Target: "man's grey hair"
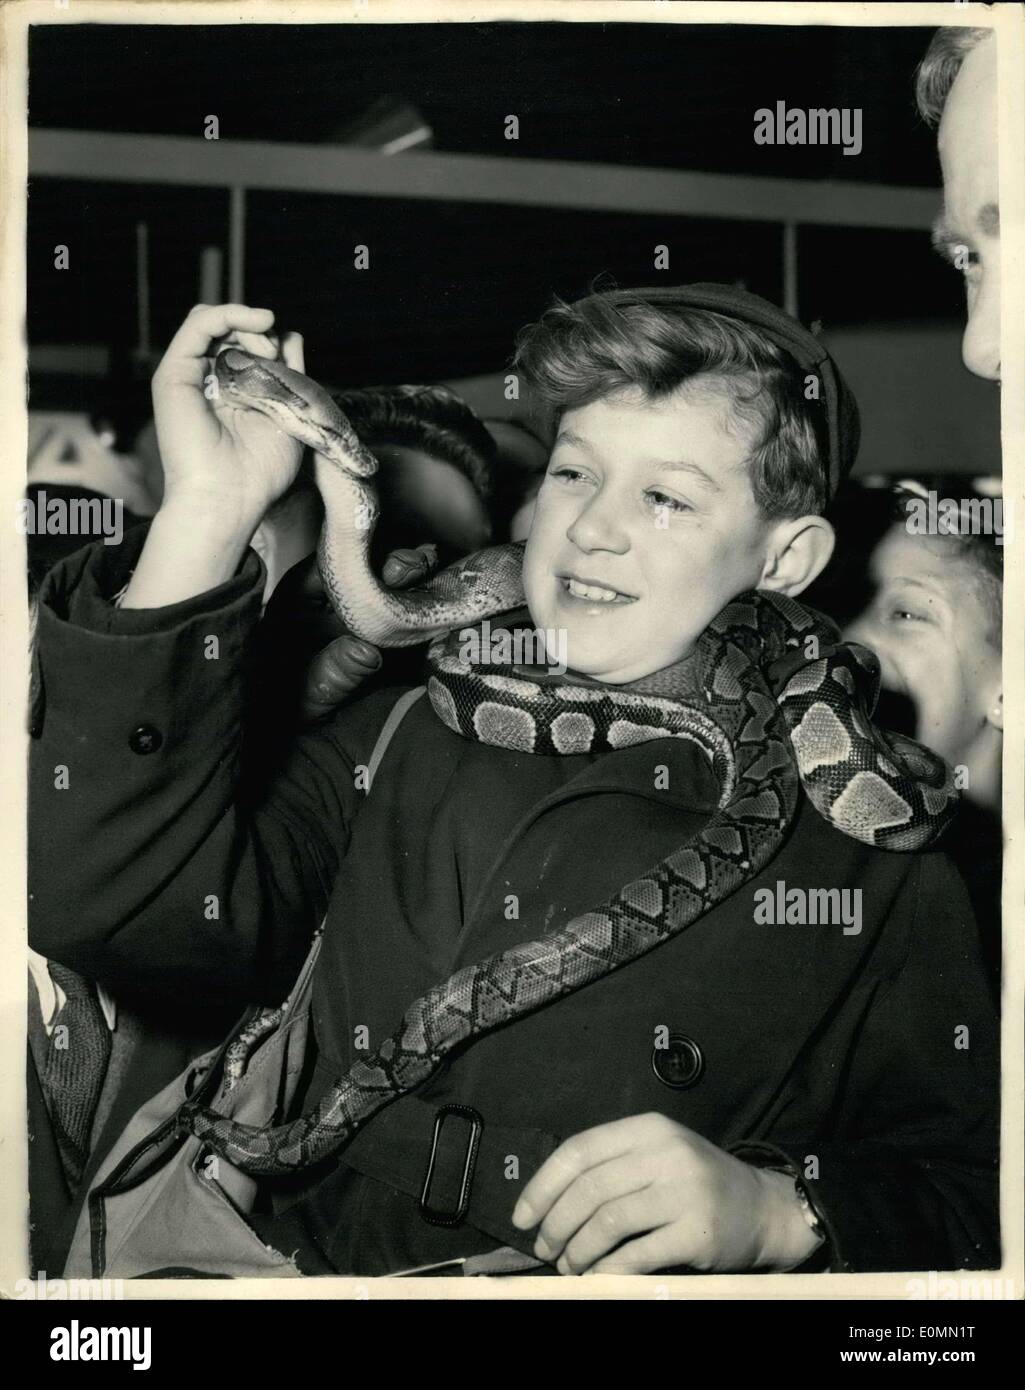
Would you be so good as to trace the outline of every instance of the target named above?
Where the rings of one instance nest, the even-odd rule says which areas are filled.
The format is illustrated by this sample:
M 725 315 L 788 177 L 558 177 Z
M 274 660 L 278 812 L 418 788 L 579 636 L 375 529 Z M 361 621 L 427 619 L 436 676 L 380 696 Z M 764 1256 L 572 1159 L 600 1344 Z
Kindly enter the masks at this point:
M 939 124 L 947 98 L 966 56 L 992 33 L 992 29 L 977 27 L 945 27 L 937 30 L 915 74 L 915 96 L 919 113 L 928 125 L 935 126 Z

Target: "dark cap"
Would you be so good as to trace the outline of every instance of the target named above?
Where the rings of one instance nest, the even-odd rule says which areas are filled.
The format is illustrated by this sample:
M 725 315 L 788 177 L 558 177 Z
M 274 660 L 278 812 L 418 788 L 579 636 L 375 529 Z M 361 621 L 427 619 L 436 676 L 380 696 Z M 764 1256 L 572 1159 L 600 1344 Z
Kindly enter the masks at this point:
M 793 317 L 763 298 L 731 285 L 699 282 L 693 285 L 648 287 L 602 292 L 601 297 L 610 304 L 628 304 L 640 301 L 662 308 L 690 308 L 710 311 L 754 326 L 792 358 L 803 372 L 817 375 L 821 384 L 819 402 L 823 415 L 828 456 L 826 460 L 828 493 L 831 498 L 854 465 L 860 440 L 860 418 L 856 400 L 822 342 Z

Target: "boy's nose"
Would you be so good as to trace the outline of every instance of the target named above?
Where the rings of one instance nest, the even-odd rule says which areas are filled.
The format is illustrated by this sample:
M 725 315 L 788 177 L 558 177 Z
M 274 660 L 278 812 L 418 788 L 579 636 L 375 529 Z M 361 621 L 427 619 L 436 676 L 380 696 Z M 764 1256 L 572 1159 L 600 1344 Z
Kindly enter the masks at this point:
M 586 504 L 567 528 L 567 538 L 583 552 L 602 549 L 622 553 L 629 549 L 629 540 L 623 524 L 623 503 L 609 496 L 599 495 Z

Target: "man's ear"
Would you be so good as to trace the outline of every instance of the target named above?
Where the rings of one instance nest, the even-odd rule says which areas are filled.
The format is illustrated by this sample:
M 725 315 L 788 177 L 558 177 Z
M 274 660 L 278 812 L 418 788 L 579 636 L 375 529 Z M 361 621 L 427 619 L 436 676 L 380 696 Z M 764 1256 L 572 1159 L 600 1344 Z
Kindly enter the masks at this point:
M 830 523 L 819 515 L 807 515 L 799 518 L 780 521 L 773 526 L 770 533 L 762 575 L 758 587 L 780 592 L 792 597 L 801 593 L 822 572 L 832 555 L 835 543 L 835 532 Z

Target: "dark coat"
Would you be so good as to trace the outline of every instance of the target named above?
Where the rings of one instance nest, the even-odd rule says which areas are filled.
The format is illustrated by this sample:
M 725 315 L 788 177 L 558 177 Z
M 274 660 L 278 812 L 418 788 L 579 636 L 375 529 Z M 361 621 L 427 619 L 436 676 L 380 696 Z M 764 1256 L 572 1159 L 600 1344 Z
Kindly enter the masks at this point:
M 232 581 L 192 601 L 156 611 L 118 611 L 107 601 L 126 580 L 133 546 L 116 559 L 99 546 L 64 563 L 46 580 L 37 636 L 42 690 L 32 762 L 31 933 L 36 949 L 135 997 L 228 1007 L 284 997 L 321 918 L 327 918 L 313 1001 L 316 1043 L 299 1100 L 307 1107 L 368 1046 L 373 1050 L 395 1028 L 408 1002 L 461 965 L 561 926 L 679 847 L 710 815 L 716 791 L 702 758 L 683 740 L 663 740 L 603 755 L 527 756 L 464 740 L 446 729 L 423 698 L 405 716 L 367 798 L 357 776 L 399 691 L 376 692 L 303 740 L 268 789 L 245 769 L 261 753 L 244 742 L 248 637 L 259 615 L 261 568 L 252 556 Z M 996 1212 L 997 1033 L 964 887 L 944 856 L 878 852 L 839 835 L 803 801 L 786 843 L 765 872 L 677 937 L 625 968 L 461 1049 L 426 1088 L 375 1117 L 340 1161 L 276 1190 L 254 1224 L 311 1272 L 382 1273 L 520 1241 L 507 1219 L 523 1183 L 558 1141 L 595 1124 L 654 1110 L 755 1161 L 783 1155 L 801 1168 L 829 1234 L 833 1270 L 989 1267 L 999 1264 Z M 481 1114 L 490 1147 L 480 1150 L 469 1219 L 454 1231 L 423 1222 L 415 1202 L 437 1106 L 454 1101 Z M 863 928 L 756 923 L 754 891 L 784 881 L 788 888 L 860 888 Z M 656 1043 L 682 1035 L 682 1054 L 687 1087 L 670 1086 Z M 54 766 L 68 765 L 70 789 L 54 790 Z M 508 1180 L 510 1154 L 523 1170 Z

